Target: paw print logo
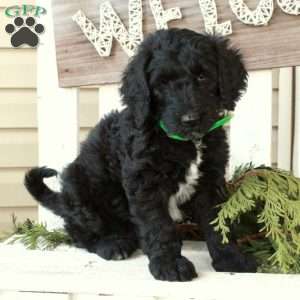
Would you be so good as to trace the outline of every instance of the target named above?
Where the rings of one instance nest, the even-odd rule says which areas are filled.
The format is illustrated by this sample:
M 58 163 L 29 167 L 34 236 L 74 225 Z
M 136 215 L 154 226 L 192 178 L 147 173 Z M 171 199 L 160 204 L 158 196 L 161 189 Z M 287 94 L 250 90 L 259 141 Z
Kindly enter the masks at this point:
M 14 20 L 14 24 L 10 24 L 6 25 L 5 30 L 8 34 L 11 34 L 11 43 L 13 47 L 18 47 L 24 44 L 27 44 L 28 46 L 35 47 L 37 46 L 39 42 L 39 38 L 38 36 L 43 33 L 45 29 L 43 25 L 41 24 L 36 24 L 36 20 L 32 17 L 27 17 L 26 20 L 22 17 L 16 17 Z

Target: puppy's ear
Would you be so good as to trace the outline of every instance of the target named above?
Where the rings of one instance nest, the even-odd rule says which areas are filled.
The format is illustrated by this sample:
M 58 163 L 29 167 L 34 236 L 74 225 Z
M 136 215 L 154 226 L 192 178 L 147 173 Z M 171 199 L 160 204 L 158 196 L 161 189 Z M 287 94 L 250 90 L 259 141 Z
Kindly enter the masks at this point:
M 229 46 L 229 39 L 219 38 L 217 41 L 218 72 L 219 80 L 219 91 L 222 103 L 224 108 L 228 110 L 234 110 L 236 103 L 240 98 L 242 94 L 247 88 L 247 84 L 248 74 L 243 63 L 241 54 L 238 52 L 240 51 Z
M 146 68 L 151 59 L 151 50 L 144 47 L 140 46 L 138 53 L 133 57 L 131 61 L 128 65 L 123 75 L 122 84 L 120 91 L 123 96 L 122 101 L 129 109 L 132 112 L 137 128 L 143 127 L 147 120 L 150 114 L 151 95 L 150 93 L 146 71 Z

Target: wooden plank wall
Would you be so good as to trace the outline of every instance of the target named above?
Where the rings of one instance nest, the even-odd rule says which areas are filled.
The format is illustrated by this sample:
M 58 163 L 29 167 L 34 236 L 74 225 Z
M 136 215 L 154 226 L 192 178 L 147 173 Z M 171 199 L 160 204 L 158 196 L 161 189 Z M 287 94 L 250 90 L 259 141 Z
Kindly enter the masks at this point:
M 0 237 L 2 231 L 7 231 L 11 226 L 11 215 L 15 213 L 20 221 L 26 218 L 37 219 L 37 206 L 23 186 L 23 179 L 25 171 L 38 164 L 37 110 L 36 85 L 36 50 L 28 48 L 16 49 L 12 48 L 10 44 L 9 37 L 5 32 L 1 31 L 0 44 Z M 80 98 L 80 112 L 81 138 L 82 140 L 90 128 L 97 122 L 98 116 L 98 89 L 94 88 L 81 89 Z M 5 17 L 4 12 L 5 7 L 19 3 L 29 3 L 33 5 L 34 1 L 20 1 L 6 0 L 0 2 L 0 28 L 4 28 L 6 24 L 11 22 L 10 18 Z
M 37 214 L 36 209 L 36 205 L 26 193 L 21 183 L 23 179 L 23 175 L 26 170 L 36 162 L 38 153 L 37 152 L 36 110 L 35 89 L 36 75 L 35 50 L 27 48 L 21 49 L 13 49 L 10 44 L 9 37 L 4 31 L 4 27 L 11 22 L 10 18 L 5 17 L 4 11 L 5 7 L 16 4 L 16 1 L 1 1 L 0 8 L 0 26 L 1 30 L 0 47 L 0 230 L 7 229 L 11 221 L 11 216 L 14 212 L 21 220 L 27 217 L 36 218 Z
M 38 164 L 37 113 L 36 90 L 35 86 L 24 88 L 20 88 L 16 85 L 14 88 L 0 87 L 0 231 L 9 229 L 11 226 L 11 215 L 15 213 L 20 221 L 28 217 L 33 219 L 37 219 L 37 206 L 25 189 L 22 184 L 25 171 Z M 89 130 L 98 121 L 98 89 L 89 88 L 80 90 L 80 139 L 84 139 Z M 35 71 L 26 76 L 35 77 Z M 22 50 L 19 50 L 18 56 L 22 56 Z M 0 70 L 2 66 L 0 63 Z

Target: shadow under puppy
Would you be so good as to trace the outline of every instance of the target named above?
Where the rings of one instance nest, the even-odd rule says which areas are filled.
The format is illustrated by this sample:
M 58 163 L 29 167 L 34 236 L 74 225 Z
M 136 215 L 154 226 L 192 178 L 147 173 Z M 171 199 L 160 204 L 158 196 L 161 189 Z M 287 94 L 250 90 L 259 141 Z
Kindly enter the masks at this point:
M 220 236 L 209 223 L 216 217 L 216 205 L 226 200 L 222 192 L 225 182 L 224 177 L 225 169 L 228 159 L 228 148 L 224 128 L 219 128 L 209 132 L 210 127 L 229 110 L 233 110 L 247 84 L 247 74 L 238 51 L 230 47 L 227 39 L 201 34 L 185 29 L 171 29 L 158 31 L 146 38 L 124 72 L 121 89 L 122 101 L 127 107 L 120 112 L 112 112 L 99 122 L 82 145 L 79 156 L 65 168 L 61 176 L 62 192 L 54 192 L 43 183 L 43 179 L 57 174 L 55 170 L 47 168 L 35 168 L 26 173 L 25 184 L 28 190 L 37 201 L 64 219 L 66 230 L 73 240 L 75 245 L 96 253 L 106 259 L 126 259 L 140 246 L 148 257 L 150 271 L 156 279 L 172 281 L 188 281 L 197 276 L 193 264 L 181 254 L 182 243 L 176 231 L 175 222 L 184 218 L 180 207 L 188 205 L 192 214 L 191 219 L 201 225 L 204 232 L 214 268 L 218 271 L 228 271 L 247 272 L 255 271 L 256 265 L 253 258 L 242 255 L 233 241 L 226 245 L 222 245 Z

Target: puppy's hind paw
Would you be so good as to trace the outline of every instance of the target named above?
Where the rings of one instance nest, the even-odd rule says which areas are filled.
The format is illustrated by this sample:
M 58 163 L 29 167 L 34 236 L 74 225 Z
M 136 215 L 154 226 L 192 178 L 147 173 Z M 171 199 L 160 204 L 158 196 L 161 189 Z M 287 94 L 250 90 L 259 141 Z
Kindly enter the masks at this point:
M 151 272 L 155 279 L 166 281 L 190 281 L 197 276 L 194 265 L 185 257 L 181 256 L 175 258 L 173 257 L 162 256 L 156 257 L 150 260 L 149 268 Z
M 122 237 L 114 236 L 110 236 L 112 237 L 107 237 L 100 240 L 97 244 L 95 252 L 101 257 L 107 260 L 122 260 L 127 258 L 138 248 L 138 244 L 136 240 Z
M 213 262 L 212 265 L 216 271 L 223 272 L 232 272 L 251 273 L 255 273 L 257 270 L 257 263 L 254 257 L 250 255 L 245 255 L 241 254 L 231 258 L 224 258 Z

